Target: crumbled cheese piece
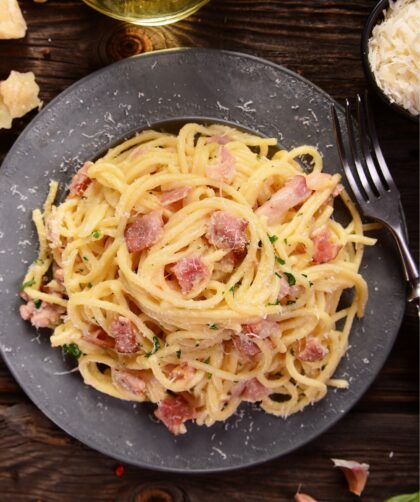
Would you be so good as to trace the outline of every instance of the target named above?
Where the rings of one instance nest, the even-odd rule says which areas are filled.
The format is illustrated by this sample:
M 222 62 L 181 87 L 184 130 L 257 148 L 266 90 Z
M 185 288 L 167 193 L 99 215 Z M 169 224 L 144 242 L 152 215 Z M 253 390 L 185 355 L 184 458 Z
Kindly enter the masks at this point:
M 21 117 L 33 109 L 42 105 L 42 102 L 38 99 L 39 87 L 35 81 L 35 77 L 32 72 L 22 73 L 12 71 L 9 76 L 5 81 L 0 82 L 0 128 L 10 128 L 12 119 Z
M 420 20 L 420 0 L 400 0 L 394 1 L 390 0 L 390 5 L 383 21 L 374 27 L 368 43 L 369 51 L 369 62 L 378 85 L 388 97 L 391 102 L 395 102 L 414 115 L 420 114 L 420 38 L 419 34 Z
M 25 35 L 27 27 L 18 3 L 17 0 L 0 0 L 0 39 L 14 39 L 23 38 Z

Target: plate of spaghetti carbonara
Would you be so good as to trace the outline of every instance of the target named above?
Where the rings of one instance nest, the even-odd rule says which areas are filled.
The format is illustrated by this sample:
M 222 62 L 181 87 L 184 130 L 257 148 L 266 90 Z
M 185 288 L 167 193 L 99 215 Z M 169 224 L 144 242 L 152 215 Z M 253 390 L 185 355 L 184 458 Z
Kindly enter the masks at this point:
M 171 86 L 163 86 L 154 102 L 156 76 L 148 75 L 134 94 L 118 76 L 123 70 L 134 89 L 138 71 L 150 63 L 148 56 L 121 62 L 84 80 L 43 110 L 20 138 L 5 163 L 11 173 L 25 145 L 35 168 L 29 173 L 27 193 L 17 182 L 8 198 L 19 196 L 22 209 L 15 220 L 7 223 L 9 237 L 20 253 L 9 253 L 7 269 L 20 302 L 11 304 L 12 320 L 4 319 L 8 334 L 3 340 L 5 358 L 32 399 L 65 430 L 99 450 L 133 464 L 172 470 L 215 470 L 247 465 L 290 451 L 323 431 L 356 401 L 380 367 L 392 343 L 403 308 L 397 301 L 394 319 L 383 328 L 390 338 L 381 345 L 374 329 L 389 301 L 377 281 L 378 274 L 398 299 L 395 269 L 385 278 L 394 250 L 377 244 L 377 226 L 364 223 L 344 187 L 325 114 L 332 100 L 293 74 L 254 58 L 207 50 L 214 75 L 223 80 L 220 60 L 228 60 L 253 99 L 238 98 L 238 88 L 228 97 L 221 87 L 196 93 L 194 78 L 185 76 L 187 71 L 208 71 L 197 63 L 198 50 L 155 54 L 157 72 L 179 57 L 184 69 L 177 76 L 179 89 L 189 81 L 188 101 L 177 107 Z M 50 116 L 62 113 L 66 103 L 84 94 L 83 102 L 97 102 L 100 95 L 113 96 L 101 106 L 104 119 L 98 122 L 98 106 L 81 107 L 69 120 L 50 130 Z M 275 93 L 284 114 L 269 110 L 269 101 Z M 267 82 L 267 96 L 254 101 L 262 79 Z M 186 117 L 169 126 L 161 125 L 168 118 Z M 285 121 L 282 131 L 267 124 Z M 294 106 L 292 91 L 301 97 Z M 206 108 L 211 95 L 213 114 Z M 153 113 L 156 120 L 141 119 Z M 257 81 L 254 65 L 260 65 Z

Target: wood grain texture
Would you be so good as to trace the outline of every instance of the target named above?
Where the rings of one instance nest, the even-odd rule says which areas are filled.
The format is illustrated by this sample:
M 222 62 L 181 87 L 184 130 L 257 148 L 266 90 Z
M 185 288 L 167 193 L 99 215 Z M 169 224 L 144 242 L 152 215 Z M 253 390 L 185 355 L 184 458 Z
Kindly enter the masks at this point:
M 6 502 L 128 501 L 149 502 L 175 501 L 210 502 L 244 501 L 248 502 L 291 501 L 300 482 L 303 490 L 322 501 L 336 502 L 356 500 L 348 492 L 341 473 L 333 469 L 330 457 L 357 459 L 371 464 L 371 474 L 362 500 L 370 502 L 380 502 L 393 494 L 418 490 L 418 321 L 414 307 L 409 305 L 398 339 L 390 357 L 371 389 L 347 416 L 320 438 L 287 457 L 254 468 L 223 475 L 187 476 L 155 473 L 126 466 L 122 478 L 115 474 L 116 462 L 84 446 L 63 433 L 37 410 L 14 381 L 4 364 L 0 362 L 0 500 Z M 45 4 L 36 4 L 30 0 L 20 0 L 28 25 L 28 34 L 24 40 L 0 41 L 0 79 L 6 78 L 11 69 L 35 72 L 41 88 L 41 97 L 45 104 L 75 81 L 117 59 L 144 51 L 176 47 L 210 47 L 235 50 L 257 55 L 286 66 L 311 80 L 340 101 L 365 89 L 359 49 L 361 30 L 368 14 L 375 4 L 375 0 L 214 0 L 192 17 L 173 26 L 138 28 L 105 18 L 77 0 L 50 0 Z M 375 102 L 375 115 L 384 152 L 402 194 L 407 217 L 412 249 L 418 254 L 418 127 L 396 115 L 379 102 Z M 0 131 L 0 162 L 27 123 L 35 112 L 15 122 L 11 131 Z

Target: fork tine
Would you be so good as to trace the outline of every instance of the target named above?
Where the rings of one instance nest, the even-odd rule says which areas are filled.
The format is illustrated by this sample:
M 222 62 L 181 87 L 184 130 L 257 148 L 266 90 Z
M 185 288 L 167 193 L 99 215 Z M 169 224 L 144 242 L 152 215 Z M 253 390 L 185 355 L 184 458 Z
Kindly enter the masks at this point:
M 346 115 L 346 122 L 349 135 L 349 141 L 351 152 L 358 176 L 365 194 L 366 194 L 366 201 L 372 200 L 377 197 L 372 190 L 369 182 L 367 178 L 363 167 L 359 159 L 359 155 L 357 151 L 356 144 L 356 140 L 353 127 L 351 111 L 350 107 L 350 103 L 348 99 L 346 99 L 345 105 Z
M 363 203 L 364 197 L 360 191 L 357 183 L 354 177 L 346 156 L 345 152 L 344 145 L 339 122 L 337 113 L 334 105 L 332 105 L 331 110 L 332 119 L 333 125 L 333 129 L 340 159 L 347 179 L 353 193 L 356 199 L 359 203 Z
M 394 190 L 398 192 L 397 188 L 383 156 L 382 151 L 380 147 L 378 139 L 371 109 L 369 105 L 368 92 L 366 91 L 364 96 L 364 100 L 367 119 L 367 127 L 373 148 L 374 153 L 378 164 L 379 164 L 381 171 L 387 185 L 390 190 Z
M 378 195 L 381 195 L 389 187 L 385 187 L 380 176 L 379 176 L 377 167 L 372 157 L 370 149 L 370 137 L 368 136 L 366 115 L 363 102 L 359 94 L 356 95 L 357 104 L 357 112 L 360 131 L 360 139 L 366 167 L 367 167 L 368 173 L 374 187 L 377 191 Z

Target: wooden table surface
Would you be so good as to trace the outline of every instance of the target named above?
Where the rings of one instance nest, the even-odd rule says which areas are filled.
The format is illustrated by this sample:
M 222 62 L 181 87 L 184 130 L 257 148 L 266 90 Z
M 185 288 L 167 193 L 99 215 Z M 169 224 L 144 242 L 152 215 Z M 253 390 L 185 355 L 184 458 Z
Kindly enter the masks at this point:
M 347 491 L 342 474 L 332 468 L 331 457 L 359 460 L 371 464 L 371 473 L 362 500 L 380 502 L 393 495 L 417 490 L 419 481 L 418 460 L 418 327 L 415 309 L 409 305 L 393 351 L 373 386 L 349 414 L 325 434 L 293 454 L 254 468 L 218 475 L 175 475 L 158 473 L 126 466 L 122 477 L 115 475 L 117 462 L 86 447 L 62 432 L 38 411 L 15 382 L 4 364 L 0 364 L 0 501 L 120 501 L 131 500 L 155 502 L 187 500 L 193 502 L 224 501 L 291 501 L 298 485 L 320 501 L 349 501 L 357 499 Z M 183 46 L 224 48 L 254 54 L 283 65 L 309 79 L 340 101 L 363 90 L 366 84 L 362 70 L 359 47 L 362 28 L 375 0 L 213 0 L 197 14 L 175 25 L 162 27 L 138 28 L 103 17 L 76 0 L 50 0 L 44 5 L 28 0 L 20 0 L 28 25 L 27 38 L 15 41 L 0 41 L 0 80 L 6 78 L 10 70 L 33 71 L 41 88 L 41 98 L 46 103 L 77 80 L 117 59 L 144 51 Z M 401 192 L 407 217 L 412 249 L 418 253 L 418 125 L 399 117 L 378 102 L 374 105 L 381 143 Z M 11 131 L 0 131 L 0 163 L 20 133 L 35 112 L 14 122 Z

